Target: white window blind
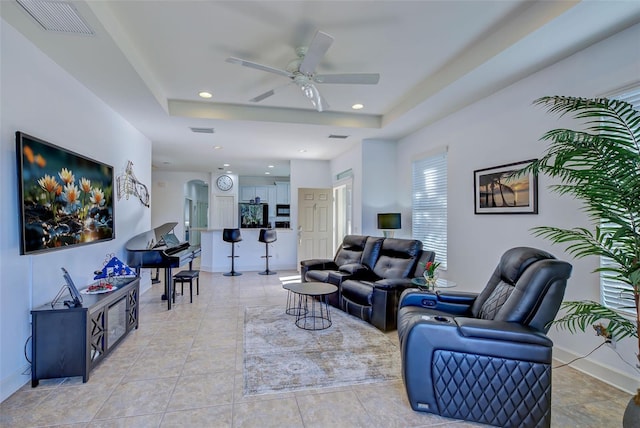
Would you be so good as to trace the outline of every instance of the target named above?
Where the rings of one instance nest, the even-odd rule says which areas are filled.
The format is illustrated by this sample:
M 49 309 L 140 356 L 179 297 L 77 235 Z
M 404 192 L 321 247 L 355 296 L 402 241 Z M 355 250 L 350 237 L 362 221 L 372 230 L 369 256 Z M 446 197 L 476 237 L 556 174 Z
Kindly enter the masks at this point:
M 623 314 L 632 316 L 636 315 L 632 285 L 610 278 L 610 274 L 601 271 L 600 278 L 601 302 L 605 307 L 616 310 Z M 640 84 L 632 88 L 628 88 L 620 93 L 611 95 L 607 98 L 622 100 L 631 103 L 635 109 L 640 109 Z M 601 257 L 600 264 L 601 267 L 610 267 L 615 265 L 614 261 L 607 257 Z
M 443 152 L 438 154 L 414 161 L 412 165 L 413 196 L 412 209 L 412 237 L 422 241 L 424 249 L 435 251 L 436 256 L 435 260 L 441 263 L 441 269 L 447 269 L 447 153 Z

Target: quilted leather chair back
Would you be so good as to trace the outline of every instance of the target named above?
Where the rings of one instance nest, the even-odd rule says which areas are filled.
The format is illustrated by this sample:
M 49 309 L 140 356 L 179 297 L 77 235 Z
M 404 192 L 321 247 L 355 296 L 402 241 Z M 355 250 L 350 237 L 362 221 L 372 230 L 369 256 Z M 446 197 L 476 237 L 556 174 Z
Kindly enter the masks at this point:
M 343 238 L 343 241 L 334 258 L 334 261 L 338 267 L 346 264 L 355 263 L 361 263 L 362 256 L 368 237 L 359 235 L 348 235 Z
M 388 279 L 405 278 L 410 277 L 414 270 L 417 262 L 422 253 L 422 242 L 418 240 L 414 240 L 387 238 L 383 240 L 380 255 L 375 264 L 373 270 L 378 277 Z
M 487 285 L 477 298 L 472 308 L 472 316 L 479 318 L 519 323 L 546 333 L 559 308 L 563 298 L 567 280 L 571 273 L 572 268 L 569 263 L 557 260 L 554 256 L 542 250 L 526 247 L 517 247 L 505 252 Z

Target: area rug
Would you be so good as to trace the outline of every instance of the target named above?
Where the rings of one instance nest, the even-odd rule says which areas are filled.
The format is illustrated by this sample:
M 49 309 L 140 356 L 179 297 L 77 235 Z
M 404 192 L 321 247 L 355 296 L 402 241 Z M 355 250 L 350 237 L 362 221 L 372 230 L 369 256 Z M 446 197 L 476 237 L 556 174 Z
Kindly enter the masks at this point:
M 401 364 L 398 345 L 373 326 L 334 308 L 331 312 L 332 326 L 325 330 L 309 331 L 295 327 L 295 317 L 284 313 L 284 308 L 264 307 L 249 307 L 245 309 L 244 330 L 244 395 L 258 395 L 386 381 L 399 379 L 401 375 Z

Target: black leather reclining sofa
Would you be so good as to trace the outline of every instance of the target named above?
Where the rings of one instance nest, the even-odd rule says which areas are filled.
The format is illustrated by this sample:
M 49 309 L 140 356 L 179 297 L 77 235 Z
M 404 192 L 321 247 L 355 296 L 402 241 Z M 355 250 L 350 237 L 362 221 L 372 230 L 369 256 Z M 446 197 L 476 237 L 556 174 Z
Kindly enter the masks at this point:
M 303 282 L 313 281 L 330 283 L 338 287 L 338 291 L 329 296 L 329 304 L 370 323 L 382 331 L 395 330 L 397 323 L 397 312 L 400 296 L 405 289 L 412 287 L 411 279 L 421 276 L 424 270 L 424 264 L 434 259 L 435 255 L 434 251 L 424 251 L 422 242 L 418 240 L 401 239 L 356 235 L 347 235 L 338 249 L 333 259 L 314 259 L 301 261 L 301 277 Z

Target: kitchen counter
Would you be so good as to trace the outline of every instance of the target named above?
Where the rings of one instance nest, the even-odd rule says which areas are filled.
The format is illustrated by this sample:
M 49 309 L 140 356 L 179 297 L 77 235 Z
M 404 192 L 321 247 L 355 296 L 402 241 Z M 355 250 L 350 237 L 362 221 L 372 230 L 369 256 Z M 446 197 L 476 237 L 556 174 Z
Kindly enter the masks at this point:
M 209 272 L 228 272 L 231 268 L 231 244 L 222 240 L 222 229 L 208 229 L 201 232 L 201 270 Z M 235 258 L 235 270 L 239 272 L 259 272 L 265 270 L 265 244 L 258 241 L 260 228 L 240 228 L 243 240 L 235 244 L 235 254 L 239 257 Z M 276 228 L 277 240 L 268 246 L 270 256 L 269 264 L 270 270 L 297 270 L 297 235 L 293 229 Z

